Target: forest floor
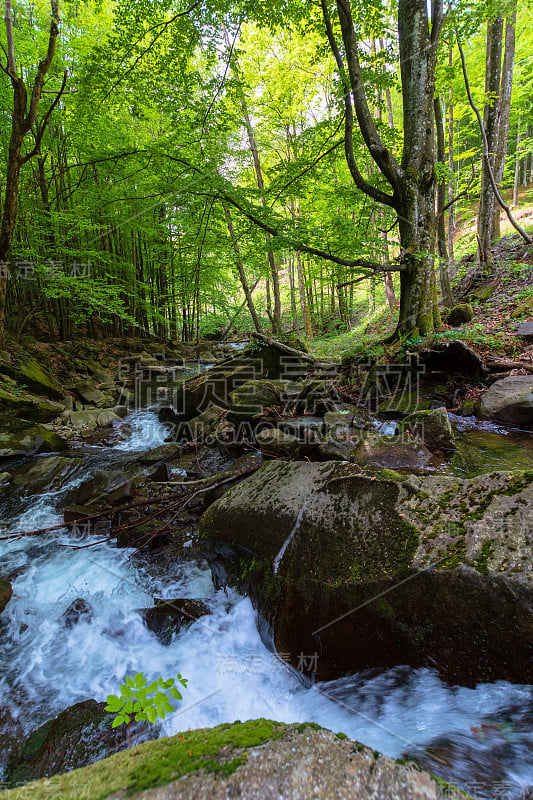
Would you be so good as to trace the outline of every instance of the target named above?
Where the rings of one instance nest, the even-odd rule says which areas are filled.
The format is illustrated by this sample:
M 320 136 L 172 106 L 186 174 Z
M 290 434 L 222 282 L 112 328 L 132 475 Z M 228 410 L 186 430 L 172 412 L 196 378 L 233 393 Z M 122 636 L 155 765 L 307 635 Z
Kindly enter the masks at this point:
M 517 337 L 517 329 L 522 322 L 533 319 L 533 246 L 528 246 L 519 235 L 506 232 L 493 246 L 494 270 L 490 277 L 483 277 L 478 274 L 473 250 L 463 256 L 457 265 L 457 271 L 451 282 L 456 303 L 471 303 L 475 315 L 471 321 L 456 328 L 444 324 L 427 340 L 446 340 L 460 338 L 484 356 L 488 355 L 533 361 L 533 348 L 531 343 Z M 344 359 L 361 352 L 379 355 L 382 341 L 392 334 L 396 326 L 397 310 L 392 311 L 385 305 L 380 305 L 371 316 L 367 314 L 358 320 L 349 332 L 317 340 L 313 348 L 319 357 Z M 521 224 L 533 223 L 533 206 L 526 206 L 520 210 Z M 406 341 L 407 346 L 418 346 L 425 340 L 421 337 Z

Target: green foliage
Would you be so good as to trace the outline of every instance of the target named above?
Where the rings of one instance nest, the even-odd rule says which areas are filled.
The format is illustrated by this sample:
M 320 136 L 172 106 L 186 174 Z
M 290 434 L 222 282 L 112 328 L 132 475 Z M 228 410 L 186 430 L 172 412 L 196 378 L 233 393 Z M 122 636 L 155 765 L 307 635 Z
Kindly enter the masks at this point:
M 175 685 L 176 681 L 185 689 L 188 681 L 178 673 L 177 678 L 165 680 L 161 677 L 149 684 L 142 671 L 133 677 L 126 677 L 124 682 L 121 686 L 121 695 L 108 695 L 105 710 L 115 715 L 112 726 L 114 728 L 124 724 L 130 724 L 131 720 L 155 723 L 158 718 L 164 719 L 167 713 L 171 713 L 175 711 L 170 699 L 182 700 L 182 695 Z

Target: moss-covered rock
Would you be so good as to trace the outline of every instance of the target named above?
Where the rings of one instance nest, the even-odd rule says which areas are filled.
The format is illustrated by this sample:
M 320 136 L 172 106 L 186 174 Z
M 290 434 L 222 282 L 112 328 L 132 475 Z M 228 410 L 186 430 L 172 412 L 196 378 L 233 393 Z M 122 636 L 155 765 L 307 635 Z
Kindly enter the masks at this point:
M 49 452 L 61 452 L 67 449 L 67 443 L 55 433 L 45 426 L 22 420 L 16 421 L 10 420 L 8 427 L 3 419 L 0 425 L 0 460 L 22 456 L 29 456 Z
M 257 379 L 248 381 L 239 386 L 230 393 L 229 398 L 231 406 L 231 414 L 237 421 L 248 420 L 262 413 L 265 408 L 276 405 L 280 403 L 280 392 L 275 383 L 266 379 Z
M 39 397 L 30 394 L 26 392 L 22 393 L 8 390 L 4 388 L 0 388 L 0 402 L 1 418 L 11 415 L 25 420 L 45 423 L 53 420 L 59 416 L 64 410 L 63 404 L 45 400 Z
M 441 476 L 407 477 L 386 470 L 362 473 L 356 466 L 341 462 L 291 463 L 271 462 L 213 504 L 201 518 L 200 535 L 216 581 L 221 585 L 231 580 L 249 593 L 262 614 L 273 627 L 275 646 L 296 665 L 301 653 L 318 653 L 317 676 L 324 680 L 366 668 L 401 664 L 436 666 L 447 679 L 467 684 L 501 678 L 521 682 L 533 678 L 531 647 L 533 592 L 533 559 L 529 542 L 533 504 L 533 472 L 498 473 L 462 480 Z M 507 644 L 512 630 L 513 659 L 507 658 Z
M 426 411 L 417 411 L 409 415 L 400 422 L 398 432 L 401 434 L 408 432 L 417 439 L 423 442 L 430 447 L 434 447 L 444 451 L 453 451 L 455 448 L 455 437 L 449 419 L 446 408 L 443 407 Z
M 112 730 L 112 716 L 104 711 L 105 704 L 90 699 L 73 705 L 32 732 L 21 748 L 10 760 L 7 766 L 5 778 L 9 785 L 16 786 L 38 778 L 54 775 L 60 772 L 75 769 L 90 763 L 94 760 L 105 757 L 108 753 L 127 746 L 128 736 L 125 728 Z
M 449 312 L 446 323 L 453 327 L 458 327 L 471 321 L 474 316 L 474 311 L 472 305 L 468 303 L 464 303 L 454 306 Z
M 49 373 L 35 358 L 29 357 L 25 357 L 17 363 L 9 363 L 3 360 L 0 361 L 0 371 L 10 376 L 20 384 L 37 393 L 60 401 L 65 393 L 56 381 Z
M 90 789 L 91 800 L 131 797 L 146 800 L 197 800 L 202 797 L 217 800 L 241 797 L 250 800 L 310 798 L 317 800 L 367 800 L 372 797 L 387 800 L 468 800 L 467 795 L 408 762 L 399 763 L 361 744 L 311 724 L 283 725 L 263 718 L 242 723 L 224 724 L 213 728 L 186 731 L 176 736 L 145 743 L 73 772 L 33 783 L 24 788 L 24 796 L 31 800 L 47 800 L 51 796 L 60 796 L 62 800 L 78 800 L 81 786 Z

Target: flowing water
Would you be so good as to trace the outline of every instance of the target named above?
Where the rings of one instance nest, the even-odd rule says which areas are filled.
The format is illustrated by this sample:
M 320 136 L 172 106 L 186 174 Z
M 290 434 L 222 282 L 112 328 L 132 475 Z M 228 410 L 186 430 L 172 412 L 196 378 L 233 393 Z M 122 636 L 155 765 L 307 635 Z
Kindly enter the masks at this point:
M 258 633 L 256 615 L 249 600 L 233 591 L 215 591 L 206 562 L 186 557 L 166 560 L 163 570 L 111 542 L 80 548 L 99 539 L 82 533 L 74 540 L 65 528 L 50 534 L 0 542 L 0 575 L 11 577 L 14 595 L 0 618 L 0 712 L 9 711 L 12 719 L 3 735 L 16 727 L 21 737 L 73 703 L 91 698 L 101 701 L 116 690 L 125 676 L 141 671 L 150 677 L 169 677 L 181 672 L 190 682 L 178 711 L 167 719 L 159 732 L 169 734 L 186 729 L 261 716 L 287 722 L 312 721 L 361 741 L 390 756 L 413 755 L 438 774 L 461 785 L 478 797 L 526 798 L 527 787 L 533 787 L 533 687 L 498 682 L 469 689 L 444 684 L 433 670 L 404 667 L 350 676 L 331 682 L 311 685 L 266 647 Z M 61 510 L 71 489 L 99 470 L 120 467 L 164 441 L 166 433 L 153 410 L 132 413 L 119 428 L 115 446 L 87 446 L 72 453 L 73 458 L 83 455 L 83 470 L 77 470 L 62 489 L 28 497 L 20 494 L 0 494 L 0 534 L 44 527 L 62 521 Z M 202 599 L 212 612 L 175 636 L 169 646 L 163 646 L 144 624 L 138 610 L 152 605 L 154 597 Z M 72 602 L 83 597 L 93 613 L 69 628 L 62 617 Z

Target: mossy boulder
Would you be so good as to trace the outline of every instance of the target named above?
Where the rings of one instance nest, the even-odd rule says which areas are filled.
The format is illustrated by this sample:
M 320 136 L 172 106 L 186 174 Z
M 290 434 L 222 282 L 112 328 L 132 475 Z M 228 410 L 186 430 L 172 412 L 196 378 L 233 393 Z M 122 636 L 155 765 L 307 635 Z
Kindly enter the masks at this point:
M 474 310 L 471 304 L 467 303 L 462 303 L 453 307 L 450 311 L 447 318 L 447 324 L 453 327 L 458 327 L 471 321 L 474 317 Z
M 300 447 L 300 441 L 299 437 L 276 428 L 265 428 L 258 431 L 255 435 L 256 444 L 265 455 L 276 457 L 295 457 Z
M 61 387 L 45 368 L 34 358 L 27 357 L 16 363 L 11 363 L 0 359 L 0 372 L 4 373 L 10 376 L 19 383 L 35 393 L 57 400 L 61 400 L 64 394 L 64 392 Z
M 440 408 L 424 411 L 417 411 L 409 415 L 400 422 L 398 429 L 399 434 L 410 434 L 418 440 L 424 442 L 427 446 L 448 452 L 455 450 L 455 439 L 446 408 L 440 406 Z
M 105 704 L 90 700 L 86 700 L 69 707 L 55 718 L 48 721 L 31 733 L 19 751 L 10 760 L 6 769 L 5 779 L 10 786 L 16 786 L 36 779 L 81 767 L 127 746 L 128 736 L 126 728 L 112 729 L 112 716 L 104 711 Z
M 53 420 L 59 416 L 64 410 L 64 405 L 55 401 L 43 400 L 42 398 L 26 393 L 20 393 L 2 388 L 0 388 L 0 405 L 1 413 L 0 418 L 9 415 L 30 421 L 41 422 L 45 423 Z
M 366 668 L 389 667 L 399 663 L 436 667 L 448 680 L 473 685 L 476 681 L 503 679 L 522 682 L 533 679 L 532 653 L 533 559 L 529 542 L 533 508 L 533 472 L 493 473 L 465 481 L 442 476 L 406 477 L 385 469 L 364 473 L 354 465 L 341 462 L 269 462 L 207 509 L 200 522 L 201 539 L 215 579 L 221 585 L 231 580 L 249 595 L 273 629 L 275 645 L 296 666 L 301 653 L 318 653 L 317 678 L 326 680 Z M 513 642 L 513 659 L 507 657 L 509 635 Z
M 533 292 L 531 295 L 519 303 L 514 310 L 511 315 L 512 318 L 518 318 L 525 314 L 533 311 Z
M 0 613 L 2 613 L 11 598 L 13 593 L 12 586 L 9 580 L 0 577 Z
M 5 418 L 0 422 L 0 460 L 23 456 L 31 456 L 42 453 L 53 452 L 61 452 L 67 449 L 67 443 L 55 433 L 43 425 L 21 420 L 10 420 L 7 426 Z
M 77 800 L 81 787 L 90 787 L 91 800 L 133 797 L 139 800 L 197 800 L 202 797 L 217 800 L 242 797 L 251 800 L 310 798 L 316 800 L 367 799 L 390 800 L 469 800 L 463 792 L 426 772 L 412 762 L 396 761 L 344 736 L 324 729 L 313 723 L 286 725 L 262 719 L 186 731 L 175 736 L 145 743 L 73 772 L 30 784 L 24 791 L 31 800 L 47 800 L 51 796 L 60 796 L 62 800 Z
M 266 407 L 277 405 L 280 403 L 280 392 L 275 383 L 266 379 L 258 379 L 245 382 L 230 393 L 229 398 L 231 406 L 231 417 L 238 421 L 249 420 L 261 414 Z

